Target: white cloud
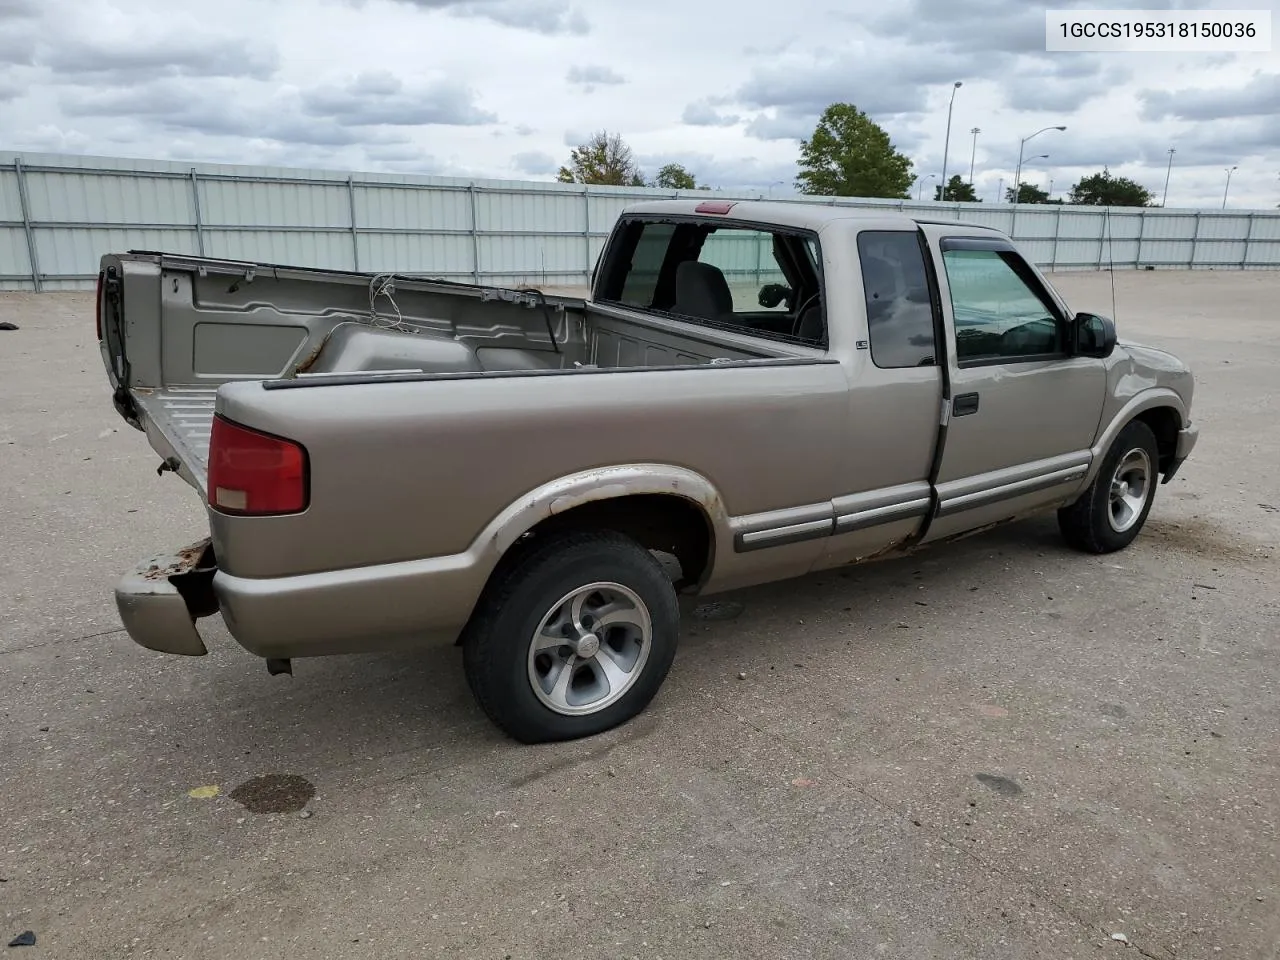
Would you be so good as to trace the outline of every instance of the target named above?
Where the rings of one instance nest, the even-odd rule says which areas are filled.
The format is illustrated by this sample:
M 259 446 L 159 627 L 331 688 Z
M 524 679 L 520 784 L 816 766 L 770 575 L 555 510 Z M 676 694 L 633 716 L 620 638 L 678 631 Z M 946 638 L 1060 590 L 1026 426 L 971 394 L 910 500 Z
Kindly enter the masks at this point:
M 559 166 L 556 158 L 549 154 L 541 151 L 527 151 L 515 154 L 512 158 L 513 166 L 519 173 L 535 176 L 540 176 L 557 173 Z
M 738 114 L 724 113 L 720 112 L 712 103 L 708 97 L 701 100 L 691 103 L 686 106 L 682 115 L 682 120 L 686 125 L 695 126 L 725 127 L 737 125 L 740 121 Z
M 625 84 L 627 79 L 611 67 L 602 65 L 579 65 L 575 64 L 569 68 L 566 78 L 568 83 L 578 86 L 588 93 L 594 92 L 599 86 L 615 86 Z
M 1177 147 L 1169 203 L 1219 205 L 1224 166 L 1239 165 L 1231 184 L 1232 204 L 1275 208 L 1280 157 L 1280 68 L 1270 54 L 1045 54 L 1042 9 L 1017 0 L 956 4 L 946 0 L 847 0 L 834 11 L 830 1 L 648 0 L 643 6 L 612 0 L 222 0 L 215 13 L 196 0 L 0 0 L 0 124 L 6 148 L 345 169 L 406 170 L 473 176 L 552 178 L 571 148 L 599 129 L 622 134 L 648 174 L 667 162 L 681 162 L 703 181 L 728 188 L 790 189 L 800 140 L 810 134 L 822 109 L 834 100 L 851 101 L 881 123 L 922 174 L 941 172 L 948 99 L 957 80 L 948 169 L 968 176 L 972 126 L 981 128 L 974 159 L 980 195 L 993 200 L 1000 178 L 1011 179 L 1021 138 L 1049 124 L 1069 127 L 1031 141 L 1027 154 L 1050 154 L 1030 169 L 1058 192 L 1104 164 L 1153 188 L 1163 186 L 1168 147 Z

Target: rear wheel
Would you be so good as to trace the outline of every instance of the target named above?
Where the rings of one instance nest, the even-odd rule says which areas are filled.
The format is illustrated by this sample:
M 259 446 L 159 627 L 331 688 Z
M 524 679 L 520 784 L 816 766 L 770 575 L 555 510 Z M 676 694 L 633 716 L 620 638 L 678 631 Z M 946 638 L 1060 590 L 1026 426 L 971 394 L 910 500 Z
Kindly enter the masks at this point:
M 485 713 L 509 736 L 526 743 L 566 740 L 596 734 L 626 722 L 644 709 L 659 689 L 674 659 L 678 639 L 679 615 L 675 591 L 659 562 L 634 540 L 612 532 L 584 532 L 552 536 L 515 562 L 487 592 L 464 643 L 464 664 L 470 686 Z
M 1145 522 L 1153 503 L 1158 482 L 1158 447 L 1154 432 L 1142 421 L 1132 421 L 1124 427 L 1108 451 L 1094 480 L 1077 501 L 1058 512 L 1059 527 L 1067 543 L 1077 549 L 1099 554 L 1124 549 L 1135 539 Z

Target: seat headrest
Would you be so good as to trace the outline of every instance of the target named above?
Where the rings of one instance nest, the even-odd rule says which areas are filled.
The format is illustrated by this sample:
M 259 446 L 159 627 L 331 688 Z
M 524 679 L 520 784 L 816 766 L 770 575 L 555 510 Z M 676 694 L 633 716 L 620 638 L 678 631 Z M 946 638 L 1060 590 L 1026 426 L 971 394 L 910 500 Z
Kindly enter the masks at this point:
M 687 315 L 707 319 L 715 319 L 733 311 L 733 299 L 727 280 L 720 269 L 711 264 L 695 261 L 686 261 L 679 264 L 676 274 L 676 311 Z

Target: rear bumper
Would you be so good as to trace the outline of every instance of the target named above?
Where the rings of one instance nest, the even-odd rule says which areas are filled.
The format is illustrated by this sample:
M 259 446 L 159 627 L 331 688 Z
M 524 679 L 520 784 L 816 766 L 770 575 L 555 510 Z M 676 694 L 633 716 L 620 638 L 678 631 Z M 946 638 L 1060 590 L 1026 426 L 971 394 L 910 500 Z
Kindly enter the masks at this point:
M 211 589 L 215 567 L 210 541 L 206 538 L 173 553 L 165 553 L 145 560 L 119 582 L 115 589 L 116 604 L 123 626 L 133 640 L 141 646 L 160 652 L 191 656 L 205 655 L 207 650 L 195 626 L 195 619 L 217 613 L 217 602 Z
M 491 564 L 480 563 L 470 552 L 458 555 L 279 578 L 241 578 L 219 570 L 212 581 L 222 616 L 233 637 L 249 652 L 268 659 L 408 650 L 454 642 L 464 628 L 487 579 Z
M 1163 475 L 1162 483 L 1168 483 L 1177 473 L 1194 448 L 1198 439 L 1198 425 L 1191 423 L 1178 432 L 1175 453 Z
M 493 565 L 471 553 L 414 561 L 279 578 L 240 578 L 218 569 L 210 539 L 205 539 L 174 553 L 148 558 L 116 585 L 117 606 L 126 631 L 137 644 L 160 652 L 198 657 L 208 652 L 194 621 L 219 612 L 235 640 L 250 653 L 269 659 L 406 650 L 455 641 L 465 626 Z

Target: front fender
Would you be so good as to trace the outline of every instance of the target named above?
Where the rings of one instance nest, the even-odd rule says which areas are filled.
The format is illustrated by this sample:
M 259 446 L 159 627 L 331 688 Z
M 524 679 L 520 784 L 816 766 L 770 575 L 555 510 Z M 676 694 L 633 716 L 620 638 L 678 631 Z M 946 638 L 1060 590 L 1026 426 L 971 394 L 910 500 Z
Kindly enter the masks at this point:
M 1163 387 L 1152 387 L 1143 390 L 1130 398 L 1102 424 L 1091 450 L 1092 458 L 1089 470 L 1081 488 L 1087 487 L 1093 480 L 1101 466 L 1102 459 L 1122 429 L 1133 419 L 1147 410 L 1163 407 L 1173 408 L 1178 415 L 1180 429 L 1189 425 L 1189 415 L 1182 398 L 1174 390 Z

